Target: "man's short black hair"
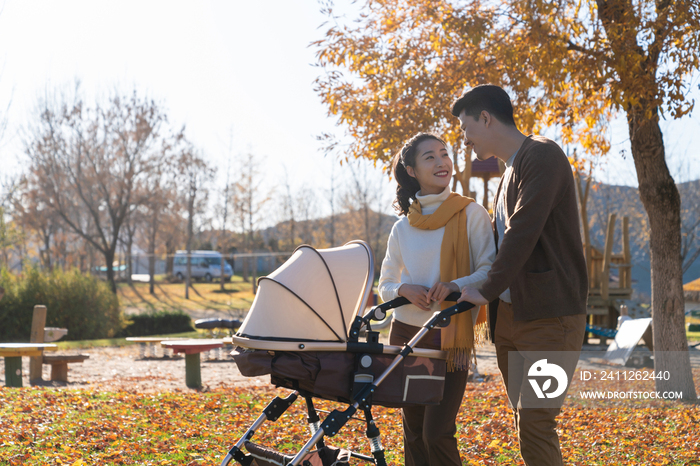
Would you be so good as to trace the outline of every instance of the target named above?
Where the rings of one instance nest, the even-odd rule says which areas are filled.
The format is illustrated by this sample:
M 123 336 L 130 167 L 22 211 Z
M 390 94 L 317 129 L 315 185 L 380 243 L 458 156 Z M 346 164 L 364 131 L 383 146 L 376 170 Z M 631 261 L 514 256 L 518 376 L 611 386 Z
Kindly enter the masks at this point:
M 508 125 L 516 126 L 513 116 L 513 108 L 510 98 L 504 89 L 497 85 L 485 84 L 474 87 L 468 90 L 452 104 L 451 112 L 456 118 L 463 112 L 477 120 L 483 110 L 488 112 L 502 123 Z

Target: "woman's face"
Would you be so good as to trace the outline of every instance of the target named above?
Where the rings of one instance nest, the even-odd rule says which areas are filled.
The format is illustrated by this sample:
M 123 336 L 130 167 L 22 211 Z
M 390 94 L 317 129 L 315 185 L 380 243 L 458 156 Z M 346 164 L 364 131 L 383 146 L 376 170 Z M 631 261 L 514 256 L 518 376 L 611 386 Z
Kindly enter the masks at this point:
M 449 185 L 452 179 L 453 165 L 450 157 L 444 145 L 439 141 L 432 139 L 427 139 L 420 142 L 417 147 L 414 167 L 409 166 L 405 167 L 408 174 L 416 179 L 420 185 L 422 195 L 433 194 L 439 194 Z

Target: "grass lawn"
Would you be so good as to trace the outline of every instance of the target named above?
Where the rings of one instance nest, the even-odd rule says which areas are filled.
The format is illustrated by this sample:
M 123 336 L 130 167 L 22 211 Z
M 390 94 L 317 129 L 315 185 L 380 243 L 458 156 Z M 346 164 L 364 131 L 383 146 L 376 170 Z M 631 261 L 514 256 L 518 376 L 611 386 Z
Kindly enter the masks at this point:
M 196 310 L 209 309 L 230 312 L 234 315 L 242 314 L 251 307 L 254 297 L 252 290 L 252 283 L 243 281 L 240 276 L 233 276 L 232 281 L 225 284 L 225 290 L 221 291 L 219 283 L 194 282 L 190 290 L 190 300 L 185 299 L 185 283 L 170 283 L 163 281 L 157 281 L 155 285 L 155 295 L 149 294 L 149 283 L 134 282 L 132 286 L 122 282 L 118 286 L 118 294 L 121 305 L 128 311 L 138 310 L 142 312 L 153 312 L 163 310 L 180 310 L 184 312 Z
M 259 387 L 218 390 L 211 392 L 161 393 L 109 392 L 44 388 L 1 388 L 0 393 L 0 465 L 177 465 L 198 466 L 219 464 L 226 453 L 274 396 L 282 391 Z M 559 418 L 559 433 L 565 465 L 699 465 L 697 427 L 700 423 L 700 411 L 697 406 L 665 401 L 642 409 L 611 405 L 606 408 L 588 408 L 572 404 L 565 406 Z M 512 427 L 512 419 L 500 383 L 489 382 L 481 384 L 469 384 L 458 418 L 457 436 L 463 463 L 469 465 L 506 465 L 521 464 L 516 435 Z M 305 412 L 303 400 L 298 400 L 278 422 L 264 424 L 252 441 L 292 454 L 309 438 L 305 425 Z M 398 409 L 375 407 L 374 418 L 383 435 L 382 439 L 389 465 L 403 465 L 401 416 Z M 338 436 L 327 439 L 327 443 L 367 453 L 367 442 L 364 436 L 364 423 L 351 420 Z M 345 408 L 343 405 L 319 402 L 320 409 Z

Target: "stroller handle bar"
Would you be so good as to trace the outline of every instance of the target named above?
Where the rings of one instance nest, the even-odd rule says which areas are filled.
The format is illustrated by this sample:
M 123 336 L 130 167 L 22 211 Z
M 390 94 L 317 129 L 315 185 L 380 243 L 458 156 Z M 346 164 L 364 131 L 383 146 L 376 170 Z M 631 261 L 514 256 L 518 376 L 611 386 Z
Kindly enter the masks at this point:
M 410 302 L 407 298 L 403 297 L 399 297 L 384 303 L 375 307 L 373 310 L 375 312 L 375 316 L 372 320 L 383 320 L 386 316 L 386 311 L 392 309 L 408 304 L 410 304 Z M 459 298 L 461 294 L 458 292 L 454 292 L 449 294 L 445 300 L 448 301 L 456 302 Z
M 362 317 L 357 316 L 351 327 L 349 337 L 349 341 L 358 341 L 361 328 L 368 325 L 372 321 L 380 321 L 386 319 L 386 311 L 411 303 L 406 297 L 399 297 L 375 307 Z M 436 326 L 443 327 L 447 326 L 450 321 L 450 317 L 459 313 L 464 312 L 474 307 L 474 304 L 465 301 L 445 309 L 435 314 L 424 326 L 430 330 Z M 462 294 L 454 292 L 447 296 L 446 301 L 457 301 Z

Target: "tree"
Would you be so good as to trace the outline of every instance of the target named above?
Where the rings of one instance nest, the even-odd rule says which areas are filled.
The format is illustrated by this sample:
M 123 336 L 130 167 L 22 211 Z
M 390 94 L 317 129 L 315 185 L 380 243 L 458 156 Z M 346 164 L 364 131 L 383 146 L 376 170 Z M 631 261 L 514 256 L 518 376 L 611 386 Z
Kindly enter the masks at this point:
M 146 228 L 146 238 L 149 269 L 149 294 L 155 294 L 155 272 L 157 243 L 164 219 L 177 214 L 181 209 L 181 202 L 177 193 L 178 177 L 176 164 L 171 162 L 178 159 L 173 153 L 173 146 L 177 146 L 184 137 L 181 132 L 172 138 L 170 144 L 162 148 L 164 155 L 163 162 L 154 168 L 144 187 L 147 193 L 141 207 Z M 174 228 L 161 236 L 172 237 L 178 229 Z
M 189 300 L 189 289 L 191 286 L 191 255 L 194 231 L 194 218 L 195 214 L 201 212 L 207 193 L 207 182 L 211 180 L 213 173 L 211 169 L 200 155 L 191 147 L 183 151 L 179 159 L 179 165 L 180 173 L 186 189 L 186 201 L 188 218 L 187 229 L 187 241 L 186 245 L 187 253 L 187 268 L 186 277 L 185 298 Z
M 19 244 L 24 238 L 24 232 L 22 228 L 21 222 L 17 223 L 17 215 L 9 215 L 12 208 L 16 206 L 19 183 L 15 177 L 5 177 L 0 186 L 0 267 L 10 267 L 10 252 L 17 249 Z M 0 125 L 0 139 L 2 136 L 2 125 Z
M 325 192 L 330 209 L 329 224 L 329 241 L 330 247 L 335 247 L 337 207 L 337 189 L 338 178 L 335 170 L 335 166 L 332 165 L 329 180 L 330 184 L 329 189 Z
M 230 171 L 230 160 L 227 164 L 226 177 L 224 191 L 222 195 L 222 208 L 220 209 L 221 219 L 219 239 L 219 248 L 222 254 L 222 259 L 220 265 L 220 287 L 221 291 L 225 291 L 225 283 L 226 279 L 225 274 L 225 261 L 228 242 L 227 231 L 227 223 L 229 215 L 229 206 L 231 194 Z
M 352 214 L 352 222 L 362 230 L 354 232 L 355 237 L 361 238 L 367 242 L 378 257 L 384 257 L 386 244 L 383 228 L 387 216 L 381 213 L 385 206 L 382 190 L 377 188 L 385 179 L 379 174 L 372 176 L 372 169 L 369 163 L 363 160 L 358 160 L 348 164 L 351 174 L 348 185 L 343 197 L 343 202 L 345 210 Z M 377 260 L 375 264 L 375 273 L 378 273 L 381 267 L 381 261 Z
M 263 209 L 265 205 L 270 199 L 271 195 L 263 190 L 263 186 L 264 180 L 261 175 L 259 164 L 252 152 L 248 152 L 240 161 L 239 179 L 236 183 L 236 209 L 238 212 L 239 223 L 244 236 L 244 248 L 246 252 L 253 253 L 255 239 L 254 237 L 255 231 L 263 214 Z M 243 260 L 243 278 L 247 281 L 247 261 Z M 256 283 L 253 283 L 253 290 L 256 291 Z M 258 260 L 253 256 L 252 261 Z
M 312 224 L 312 218 L 318 211 L 317 195 L 314 189 L 305 184 L 300 187 L 297 191 L 296 200 L 296 209 L 302 223 L 301 227 L 300 238 L 303 244 L 312 245 L 316 242 L 314 236 L 314 228 Z
M 327 8 L 331 23 L 324 39 L 315 43 L 324 75 L 317 80 L 317 91 L 353 141 L 350 154 L 385 161 L 407 136 L 392 128 L 437 129 L 452 144 L 458 139 L 455 120 L 449 115 L 449 104 L 464 87 L 484 83 L 500 84 L 511 92 L 517 112 L 516 121 L 523 133 L 537 132 L 546 127 L 556 128 L 563 144 L 579 144 L 588 154 L 606 154 L 610 148 L 605 129 L 616 111 L 626 115 L 641 199 L 649 218 L 652 274 L 652 304 L 656 368 L 674 373 L 673 381 L 656 380 L 657 390 L 682 390 L 684 398 L 696 398 L 685 336 L 681 265 L 680 198 L 666 163 L 664 144 L 659 124 L 660 117 L 678 118 L 692 111 L 694 103 L 688 99 L 689 76 L 700 67 L 700 4 L 695 0 L 506 0 L 499 2 L 472 0 L 369 0 L 357 22 L 343 23 Z M 683 352 L 686 356 L 672 359 L 671 352 Z
M 21 232 L 14 223 L 14 222 L 6 220 L 5 210 L 0 205 L 0 265 L 7 268 L 10 264 L 10 251 L 16 248 L 17 244 L 20 240 Z
M 40 199 L 40 193 L 36 188 L 32 189 L 20 188 L 17 196 L 13 201 L 13 218 L 28 232 L 33 232 L 42 248 L 39 251 L 40 258 L 44 268 L 49 271 L 53 270 L 54 262 L 58 257 L 52 253 L 56 244 L 56 236 L 61 228 L 61 224 L 60 219 L 56 213 L 45 205 Z M 26 184 L 26 180 L 23 180 L 22 184 Z
M 165 271 L 167 276 L 172 276 L 174 268 L 174 257 L 179 246 L 185 241 L 186 235 L 186 223 L 182 213 L 184 210 L 183 196 L 177 196 L 173 199 L 175 203 L 171 210 L 163 212 L 161 223 L 160 233 L 161 241 L 164 246 L 166 257 Z
M 133 250 L 134 238 L 143 220 L 140 216 L 137 210 L 138 205 L 131 205 L 124 221 L 124 224 L 120 236 L 120 242 L 122 243 L 124 255 L 126 259 L 126 268 L 127 282 L 129 286 L 133 286 L 132 278 L 133 272 Z
M 288 241 L 287 250 L 294 250 L 296 246 L 296 223 L 297 221 L 295 213 L 295 205 L 294 198 L 286 167 L 285 166 L 284 175 L 284 192 L 282 195 L 282 201 L 281 205 L 283 217 L 288 224 L 289 237 Z
M 89 106 L 77 97 L 71 102 L 67 99 L 54 105 L 47 101 L 43 102 L 38 120 L 29 130 L 29 135 L 25 142 L 25 150 L 29 160 L 28 186 L 41 194 L 40 201 L 58 214 L 62 221 L 103 255 L 108 281 L 114 294 L 116 287 L 113 264 L 121 230 L 132 206 L 142 201 L 133 195 L 141 190 L 137 189 L 150 175 L 152 168 L 160 163 L 157 147 L 160 127 L 166 120 L 166 116 L 154 101 L 143 99 L 134 93 L 129 96 L 112 95 L 107 102 Z

